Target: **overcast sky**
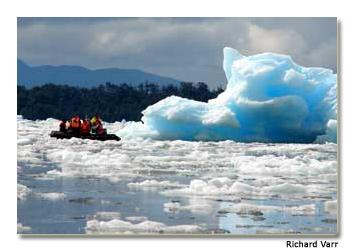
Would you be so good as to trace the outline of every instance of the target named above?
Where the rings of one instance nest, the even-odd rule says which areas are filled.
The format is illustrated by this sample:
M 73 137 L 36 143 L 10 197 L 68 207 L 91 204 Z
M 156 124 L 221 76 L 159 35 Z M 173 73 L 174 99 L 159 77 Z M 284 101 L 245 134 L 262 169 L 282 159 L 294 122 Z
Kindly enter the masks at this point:
M 335 18 L 18 18 L 18 57 L 31 65 L 61 65 L 66 64 L 83 66 L 93 69 L 111 67 L 140 69 L 145 71 L 186 81 L 203 81 L 214 87 L 223 85 L 226 81 L 222 67 L 222 49 L 226 46 L 232 47 L 247 55 L 264 52 L 273 52 L 291 55 L 297 63 L 307 66 L 318 66 L 330 68 L 336 71 L 337 23 Z

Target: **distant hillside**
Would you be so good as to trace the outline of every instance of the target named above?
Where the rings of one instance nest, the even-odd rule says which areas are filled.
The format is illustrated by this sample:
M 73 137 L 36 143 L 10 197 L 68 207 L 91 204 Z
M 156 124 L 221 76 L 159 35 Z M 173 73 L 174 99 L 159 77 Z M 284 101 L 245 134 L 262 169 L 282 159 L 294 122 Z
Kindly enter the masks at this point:
M 72 86 L 87 87 L 92 87 L 109 82 L 117 84 L 126 83 L 135 86 L 141 83 L 149 82 L 157 84 L 161 86 L 166 86 L 170 84 L 176 85 L 180 83 L 180 81 L 174 79 L 153 74 L 134 69 L 125 69 L 111 68 L 92 70 L 79 66 L 72 66 L 68 65 L 56 66 L 45 65 L 41 66 L 30 66 L 18 59 L 17 64 L 17 84 L 29 87 L 42 85 L 46 83 L 65 84 Z

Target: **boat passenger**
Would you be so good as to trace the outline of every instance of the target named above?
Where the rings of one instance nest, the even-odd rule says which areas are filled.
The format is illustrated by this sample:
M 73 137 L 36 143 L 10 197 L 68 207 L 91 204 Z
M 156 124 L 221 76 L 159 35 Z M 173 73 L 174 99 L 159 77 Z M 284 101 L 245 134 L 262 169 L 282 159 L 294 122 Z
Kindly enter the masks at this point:
M 91 119 L 90 121 L 91 125 L 91 129 L 92 133 L 99 134 L 103 134 L 105 131 L 105 129 L 103 129 L 102 121 L 100 117 L 98 115 L 94 115 Z
M 89 119 L 84 119 L 81 125 L 80 130 L 81 135 L 89 135 L 90 133 L 91 128 L 91 124 Z
M 63 132 L 67 132 L 66 123 L 67 122 L 64 118 L 63 121 L 62 119 L 59 125 L 59 129 L 61 129 L 58 131 Z
M 77 115 L 73 117 L 70 122 L 70 129 L 73 134 L 78 135 L 80 134 L 81 121 L 79 116 Z

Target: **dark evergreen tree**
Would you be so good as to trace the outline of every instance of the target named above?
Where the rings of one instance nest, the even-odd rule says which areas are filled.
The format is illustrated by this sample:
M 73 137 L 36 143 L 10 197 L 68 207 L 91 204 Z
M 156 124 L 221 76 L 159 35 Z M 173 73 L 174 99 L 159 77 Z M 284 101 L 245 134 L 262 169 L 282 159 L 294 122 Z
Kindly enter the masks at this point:
M 142 116 L 141 112 L 147 107 L 169 96 L 173 95 L 204 102 L 216 97 L 223 89 L 219 89 L 211 91 L 205 83 L 200 82 L 196 84 L 189 82 L 183 82 L 179 87 L 171 85 L 160 88 L 158 84 L 145 82 L 137 87 L 133 87 L 125 83 L 117 85 L 108 82 L 103 85 L 93 88 L 81 88 L 64 85 L 47 84 L 39 87 L 35 87 L 28 89 L 22 86 L 17 86 L 17 112 L 25 118 L 30 119 L 44 119 L 48 118 L 67 119 L 77 114 L 83 118 L 92 116 L 99 113 L 103 119 L 108 122 L 119 121 L 123 119 L 130 121 L 139 121 Z

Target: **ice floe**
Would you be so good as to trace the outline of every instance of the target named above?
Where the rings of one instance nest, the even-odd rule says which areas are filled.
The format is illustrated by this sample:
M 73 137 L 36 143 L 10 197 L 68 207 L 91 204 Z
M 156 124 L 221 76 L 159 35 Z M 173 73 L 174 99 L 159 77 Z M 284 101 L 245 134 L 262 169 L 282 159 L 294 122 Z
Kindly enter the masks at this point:
M 161 193 L 168 196 L 191 196 L 196 195 L 208 197 L 213 197 L 217 198 L 221 195 L 233 196 L 234 198 L 245 197 L 250 197 L 254 198 L 261 197 L 270 197 L 275 196 L 288 198 L 289 196 L 293 198 L 302 197 L 305 195 L 316 195 L 319 191 L 316 185 L 312 185 L 292 184 L 285 181 L 284 183 L 273 185 L 260 186 L 256 184 L 252 185 L 244 182 L 232 181 L 229 178 L 224 177 L 220 178 L 216 178 L 205 181 L 197 179 L 198 180 L 192 180 L 188 186 L 181 188 L 162 191 Z
M 130 188 L 152 188 L 160 188 L 179 187 L 184 186 L 177 182 L 165 181 L 149 180 L 145 180 L 141 182 L 129 183 L 126 185 Z
M 144 233 L 145 229 L 154 233 L 162 232 L 167 233 L 204 232 L 204 225 L 199 225 L 198 220 L 214 215 L 216 220 L 228 217 L 245 217 L 250 220 L 262 217 L 268 219 L 266 215 L 258 217 L 259 212 L 269 213 L 281 217 L 286 214 L 291 218 L 297 215 L 323 217 L 329 218 L 328 214 L 335 214 L 334 203 L 337 190 L 337 145 L 332 143 L 322 144 L 285 144 L 263 143 L 242 143 L 228 140 L 216 142 L 194 141 L 162 141 L 144 138 L 125 139 L 120 142 L 100 142 L 88 140 L 71 139 L 58 140 L 49 137 L 49 133 L 58 126 L 59 121 L 53 119 L 32 121 L 18 118 L 18 149 L 17 156 L 18 186 L 18 199 L 21 204 L 28 202 L 27 197 L 39 202 L 52 199 L 53 203 L 70 203 L 70 205 L 95 205 L 102 211 L 91 217 L 82 213 L 89 222 L 86 228 L 87 232 L 98 233 Z M 153 217 L 145 212 L 144 204 L 130 205 L 123 204 L 118 207 L 129 207 L 131 214 L 111 212 L 117 201 L 110 198 L 98 198 L 91 194 L 71 195 L 71 182 L 76 179 L 92 184 L 98 182 L 108 187 L 110 196 L 133 198 L 149 193 L 153 198 L 157 198 L 160 204 L 155 207 L 165 217 L 179 219 L 177 226 L 170 226 L 170 220 Z M 64 191 L 56 191 L 50 188 L 45 190 L 35 184 L 61 184 Z M 112 133 L 119 131 L 127 123 L 105 123 Z M 255 215 L 240 215 L 247 207 L 252 214 L 252 206 Z M 194 217 L 196 221 L 192 220 L 185 227 L 184 217 Z M 333 223 L 322 222 L 332 229 L 320 231 L 329 232 L 334 230 Z M 225 210 L 225 214 L 216 213 L 222 209 Z M 235 205 L 235 208 L 226 206 L 229 204 Z M 21 217 L 20 221 L 27 222 Z M 293 227 L 298 230 L 293 224 L 289 229 Z M 119 186 L 117 190 L 111 189 Z M 247 206 L 241 204 L 252 204 Z
M 234 213 L 241 214 L 258 215 L 262 214 L 265 212 L 285 212 L 289 213 L 293 215 L 314 215 L 316 209 L 315 204 L 311 204 L 295 206 L 283 206 L 265 205 L 261 205 L 245 203 L 237 203 L 239 204 L 234 204 L 230 206 L 226 207 L 220 209 L 219 212 L 226 213 Z
M 19 234 L 26 233 L 30 231 L 31 231 L 32 228 L 29 226 L 25 226 L 21 224 L 23 223 L 18 223 L 17 226 L 17 233 Z
M 169 234 L 198 233 L 203 230 L 200 226 L 194 225 L 177 225 L 169 226 L 163 223 L 155 221 L 151 221 L 146 218 L 148 217 L 126 217 L 126 220 L 120 219 L 118 215 L 115 219 L 109 220 L 100 220 L 102 221 L 96 219 L 87 221 L 85 229 L 87 234 L 151 234 L 149 233 L 161 234 L 165 233 Z M 94 218 L 100 218 L 95 215 Z M 133 223 L 137 221 L 139 223 Z
M 127 219 L 125 220 L 132 222 L 140 222 L 147 221 L 148 219 L 147 217 L 143 216 L 129 216 L 124 218 Z
M 163 208 L 164 206 L 164 211 L 170 213 L 174 213 L 182 211 L 187 211 L 196 214 L 210 214 L 214 209 L 214 205 L 215 203 L 208 201 L 203 201 L 199 199 L 196 201 L 192 199 L 190 201 L 189 199 L 189 204 L 183 205 L 182 206 L 180 202 L 170 202 L 164 203 Z
M 105 211 L 99 211 L 101 212 L 96 212 L 94 216 L 92 217 L 96 220 L 101 221 L 107 221 L 115 219 L 119 219 L 121 215 L 119 212 Z
M 62 200 L 66 198 L 65 194 L 63 193 L 58 193 L 52 192 L 50 193 L 36 193 L 35 195 L 42 199 L 55 201 L 58 200 Z
M 325 211 L 331 214 L 336 215 L 337 215 L 338 211 L 337 200 L 330 200 L 332 201 L 327 201 L 324 203 L 324 207 Z
M 337 162 L 337 144 L 275 144 L 253 143 L 239 143 L 232 141 L 209 142 L 173 141 L 162 141 L 147 139 L 126 139 L 121 142 L 101 142 L 75 139 L 65 140 L 59 140 L 48 137 L 51 130 L 59 125 L 57 120 L 32 121 L 18 118 L 18 139 L 31 138 L 31 144 L 18 144 L 18 173 L 25 172 L 29 167 L 44 168 L 43 174 L 37 175 L 37 179 L 54 179 L 62 177 L 92 177 L 106 179 L 111 182 L 127 182 L 129 189 L 142 189 L 147 188 L 162 191 L 164 195 L 175 196 L 182 196 L 199 195 L 205 197 L 231 196 L 235 199 L 242 197 L 278 196 L 286 198 L 314 197 L 330 196 L 336 192 Z M 122 123 L 105 123 L 114 133 L 122 128 Z M 19 185 L 19 198 L 25 198 L 20 194 L 27 195 L 26 190 Z M 186 177 L 182 183 L 168 177 Z
M 21 184 L 17 184 L 17 199 L 22 200 L 24 200 L 27 196 L 27 195 L 31 193 L 31 189 L 27 187 L 26 186 Z

